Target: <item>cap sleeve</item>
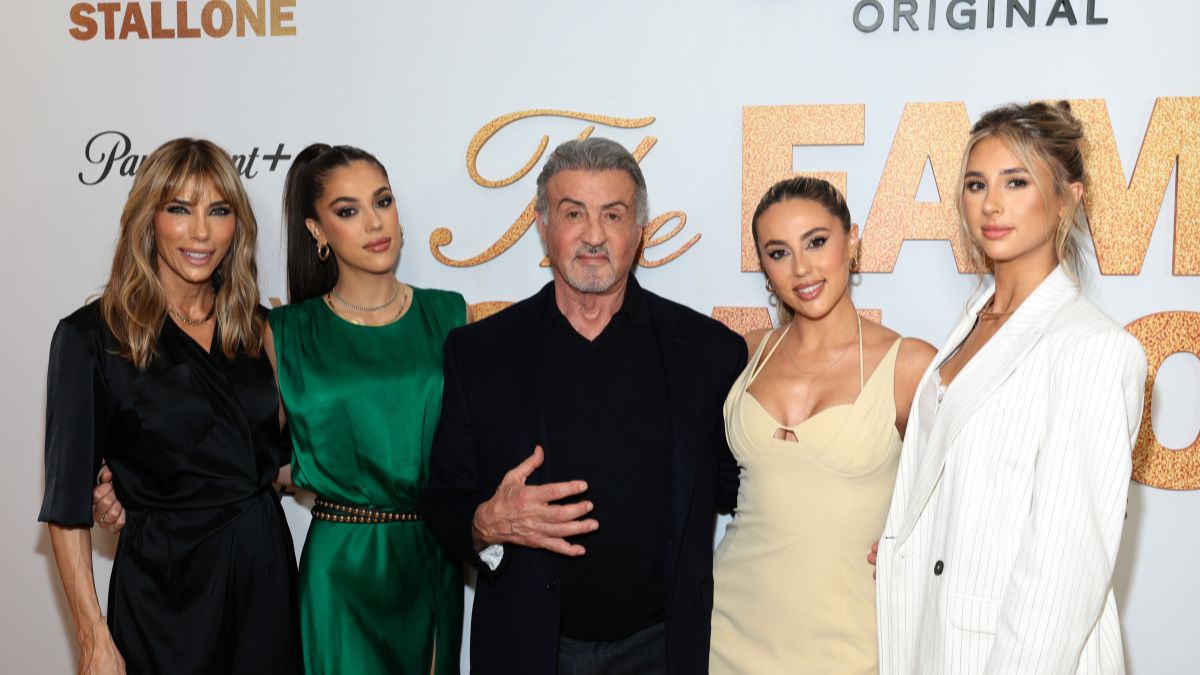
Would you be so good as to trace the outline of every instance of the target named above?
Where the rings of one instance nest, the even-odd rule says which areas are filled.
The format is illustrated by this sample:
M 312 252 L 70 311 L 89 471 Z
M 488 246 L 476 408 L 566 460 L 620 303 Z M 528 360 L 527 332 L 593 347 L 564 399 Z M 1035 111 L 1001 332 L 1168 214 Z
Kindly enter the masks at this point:
M 99 335 L 63 321 L 58 325 L 51 342 L 48 375 L 45 446 L 45 494 L 38 520 L 70 527 L 90 527 L 92 523 L 91 496 L 93 481 L 102 461 L 101 445 L 108 426 L 107 390 L 101 366 L 101 349 Z

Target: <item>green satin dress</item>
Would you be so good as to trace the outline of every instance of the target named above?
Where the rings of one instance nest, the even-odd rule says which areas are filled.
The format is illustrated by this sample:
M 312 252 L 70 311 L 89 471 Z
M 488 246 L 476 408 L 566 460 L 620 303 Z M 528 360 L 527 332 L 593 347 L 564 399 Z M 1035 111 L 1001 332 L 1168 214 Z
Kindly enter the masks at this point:
M 414 288 L 411 307 L 398 321 L 382 326 L 359 326 L 337 316 L 320 297 L 275 309 L 269 315 L 276 350 L 279 385 L 293 439 L 292 477 L 296 485 L 337 503 L 401 513 L 412 511 L 426 482 L 429 454 L 441 407 L 443 342 L 447 332 L 465 322 L 465 301 L 458 293 Z M 338 675 L 417 673 L 447 675 L 458 673 L 463 611 L 462 568 L 448 561 L 426 526 L 421 521 L 374 524 L 339 523 L 313 519 L 300 562 L 299 594 L 304 661 L 307 674 Z

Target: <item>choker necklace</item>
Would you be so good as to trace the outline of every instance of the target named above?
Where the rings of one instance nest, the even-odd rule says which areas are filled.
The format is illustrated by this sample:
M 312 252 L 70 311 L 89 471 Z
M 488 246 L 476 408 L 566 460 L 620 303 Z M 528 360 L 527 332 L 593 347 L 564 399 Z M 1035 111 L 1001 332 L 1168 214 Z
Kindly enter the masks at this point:
M 327 293 L 323 298 L 326 305 L 334 314 L 355 325 L 381 326 L 396 322 L 403 316 L 410 305 L 412 293 L 410 289 L 406 289 L 402 300 L 398 305 L 396 313 L 389 319 L 381 323 L 377 323 L 365 324 L 357 318 L 346 316 L 343 312 L 335 303 L 331 294 Z
M 381 310 L 391 305 L 399 296 L 403 284 L 397 281 L 393 294 L 385 303 L 372 307 L 362 306 L 351 303 L 346 300 L 337 292 L 335 288 L 330 290 L 330 296 L 338 303 L 347 308 L 362 313 L 369 313 Z
M 985 319 L 997 319 L 1008 316 L 1014 313 L 1016 309 L 1011 310 L 1004 312 L 991 311 L 994 302 L 995 296 L 993 295 L 979 312 L 978 317 Z
M 213 318 L 215 311 L 215 295 L 210 293 L 211 302 L 210 307 L 207 313 L 203 318 L 194 320 L 189 318 L 181 312 L 168 305 L 167 310 L 168 314 L 178 321 L 190 326 L 198 326 L 206 323 Z

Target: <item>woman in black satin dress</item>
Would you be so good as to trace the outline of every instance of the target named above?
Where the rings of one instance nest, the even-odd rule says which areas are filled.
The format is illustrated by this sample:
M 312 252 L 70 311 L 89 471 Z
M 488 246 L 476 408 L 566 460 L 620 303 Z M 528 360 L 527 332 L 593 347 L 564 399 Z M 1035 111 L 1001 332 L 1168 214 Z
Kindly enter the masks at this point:
M 289 450 L 280 429 L 279 396 L 262 338 L 265 312 L 259 307 L 254 254 L 257 226 L 234 165 L 224 152 L 206 140 L 178 139 L 158 148 L 141 165 L 124 210 L 111 276 L 101 297 L 59 322 L 51 347 L 47 404 L 46 491 L 39 519 L 47 523 L 81 651 L 80 673 L 291 673 L 299 671 L 295 560 L 291 537 L 272 483 Z M 119 542 L 110 582 L 107 623 L 101 615 L 91 570 L 92 481 L 102 460 L 114 469 L 116 493 L 126 508 L 126 525 Z

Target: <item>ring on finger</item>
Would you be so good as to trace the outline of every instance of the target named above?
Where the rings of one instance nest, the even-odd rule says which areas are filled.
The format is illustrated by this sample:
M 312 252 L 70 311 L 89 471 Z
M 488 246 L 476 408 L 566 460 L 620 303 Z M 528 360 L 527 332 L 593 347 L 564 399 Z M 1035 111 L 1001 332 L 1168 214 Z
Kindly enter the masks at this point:
M 104 514 L 101 518 L 102 523 L 107 524 L 109 521 L 109 516 L 108 514 Z

